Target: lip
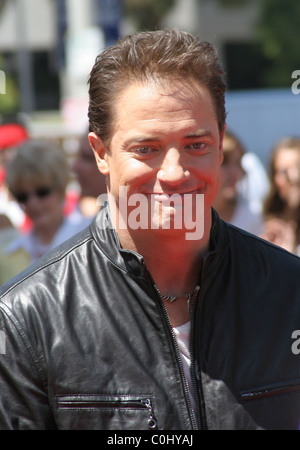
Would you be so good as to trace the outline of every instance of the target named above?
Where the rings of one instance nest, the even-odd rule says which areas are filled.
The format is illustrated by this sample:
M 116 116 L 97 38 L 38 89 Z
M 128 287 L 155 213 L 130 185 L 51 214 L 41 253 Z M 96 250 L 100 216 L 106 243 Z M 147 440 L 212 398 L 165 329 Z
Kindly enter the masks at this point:
M 189 194 L 193 195 L 197 193 L 203 193 L 204 189 L 204 186 L 203 188 L 199 188 L 187 191 L 181 192 L 176 191 L 170 192 L 154 192 L 149 194 L 151 195 L 165 197 L 169 198 L 170 197 L 174 195 L 178 195 L 183 196 Z
M 172 203 L 177 204 L 175 203 L 181 204 L 183 199 L 185 195 L 193 195 L 199 193 L 199 189 L 194 189 L 196 190 L 182 192 L 162 193 L 153 193 L 149 195 L 156 201 L 163 203 L 170 203 L 171 199 Z
M 171 200 L 174 205 L 177 204 L 182 204 L 182 196 L 177 194 L 170 194 L 172 195 L 164 194 L 154 194 L 150 196 L 157 202 L 159 202 L 163 204 L 170 204 L 170 202 Z

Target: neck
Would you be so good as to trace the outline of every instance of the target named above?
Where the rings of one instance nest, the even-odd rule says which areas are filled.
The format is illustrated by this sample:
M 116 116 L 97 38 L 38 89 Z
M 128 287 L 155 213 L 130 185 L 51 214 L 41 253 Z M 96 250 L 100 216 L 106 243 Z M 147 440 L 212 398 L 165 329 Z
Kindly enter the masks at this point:
M 204 221 L 204 234 L 202 238 L 198 240 L 187 240 L 184 233 L 173 234 L 166 230 L 163 232 L 155 232 L 152 230 L 136 230 L 129 233 L 128 230 L 117 230 L 121 245 L 124 248 L 135 251 L 143 256 L 148 269 L 162 294 L 178 296 L 192 291 L 195 287 L 197 283 L 199 275 L 200 264 L 202 256 L 209 246 L 209 241 L 211 225 L 211 210 Z
M 60 217 L 55 223 L 51 223 L 51 227 L 50 225 L 42 226 L 36 226 L 34 229 L 34 233 L 38 239 L 41 243 L 46 245 L 51 243 L 55 236 L 63 221 L 63 217 Z

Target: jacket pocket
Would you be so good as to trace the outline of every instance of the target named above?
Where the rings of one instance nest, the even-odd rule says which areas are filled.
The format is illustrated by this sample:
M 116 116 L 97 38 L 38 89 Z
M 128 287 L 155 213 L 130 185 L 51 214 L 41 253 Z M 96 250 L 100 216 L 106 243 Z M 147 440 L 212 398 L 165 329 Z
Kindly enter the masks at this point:
M 117 395 L 95 394 L 67 394 L 67 395 L 57 395 L 57 408 L 60 419 L 65 425 L 68 423 L 67 428 L 86 429 L 148 429 L 152 430 L 157 429 L 157 422 L 154 416 L 152 396 L 146 395 Z
M 300 430 L 300 412 L 299 408 L 300 400 L 300 380 L 289 380 L 291 381 L 258 386 L 252 389 L 243 390 L 239 392 L 240 400 L 241 405 L 257 426 L 257 428 L 269 430 Z
M 285 385 L 267 386 L 255 388 L 240 392 L 240 396 L 243 401 L 248 401 L 280 395 L 286 394 L 290 394 L 300 392 L 300 384 L 289 384 Z

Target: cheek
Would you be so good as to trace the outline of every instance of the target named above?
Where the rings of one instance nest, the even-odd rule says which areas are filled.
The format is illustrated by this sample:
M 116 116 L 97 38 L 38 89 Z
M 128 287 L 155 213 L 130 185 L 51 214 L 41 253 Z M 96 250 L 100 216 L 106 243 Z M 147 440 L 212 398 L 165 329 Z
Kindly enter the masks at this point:
M 110 181 L 110 185 L 128 186 L 134 188 L 134 186 L 138 186 L 143 183 L 150 179 L 153 175 L 153 169 L 148 165 L 140 161 L 133 159 L 123 160 L 117 161 L 110 165 L 109 176 Z
M 228 177 L 228 171 L 221 166 L 221 163 L 219 159 L 215 158 L 211 158 L 209 159 L 200 161 L 200 163 L 198 171 L 199 175 L 202 179 L 206 180 L 211 184 L 215 184 L 215 183 L 217 179 L 219 180 L 224 177 L 224 179 Z
M 287 182 L 285 181 L 283 177 L 276 177 L 275 175 L 274 181 L 276 186 L 279 191 L 285 190 L 287 186 Z

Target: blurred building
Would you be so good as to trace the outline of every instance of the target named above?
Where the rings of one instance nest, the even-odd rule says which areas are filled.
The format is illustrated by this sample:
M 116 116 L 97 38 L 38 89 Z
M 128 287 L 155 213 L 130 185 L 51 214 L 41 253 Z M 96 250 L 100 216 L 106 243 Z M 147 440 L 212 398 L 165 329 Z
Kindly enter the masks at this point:
M 105 46 L 113 42 L 118 36 L 118 21 L 122 29 L 121 0 L 0 0 L 0 50 L 2 70 L 12 72 L 18 81 L 21 92 L 21 108 L 24 112 L 59 110 L 63 101 L 68 111 L 73 108 L 72 102 L 75 96 L 80 104 L 79 98 L 84 97 L 88 72 L 96 54 Z M 212 41 L 222 50 L 223 56 L 229 64 L 244 45 L 248 45 L 253 41 L 254 26 L 259 6 L 257 0 L 236 0 L 233 7 L 225 6 L 221 0 L 177 0 L 175 8 L 165 20 L 165 26 L 175 26 L 200 35 L 204 39 Z
M 16 80 L 20 93 L 20 111 L 29 115 L 38 112 L 61 111 L 67 127 L 76 129 L 83 130 L 86 123 L 87 95 L 87 82 L 89 73 L 97 54 L 118 37 L 119 32 L 118 28 L 120 20 L 120 0 L 0 0 L 0 70 L 10 75 Z
M 53 59 L 53 50 L 56 44 L 55 2 L 47 0 L 2 0 L 2 5 L 0 11 L 0 51 L 3 70 L 11 74 L 18 80 L 20 89 L 23 89 L 23 94 L 21 107 L 25 111 L 55 109 L 59 107 L 59 77 Z
M 218 49 L 228 74 L 228 84 L 231 89 L 237 89 L 254 88 L 259 87 L 261 82 L 257 68 L 257 64 L 261 66 L 262 62 L 259 58 L 258 54 L 255 50 L 255 46 L 256 26 L 260 12 L 261 0 L 178 0 L 176 8 L 172 12 L 167 18 L 166 25 L 176 25 L 182 28 L 198 35 L 203 39 L 213 43 Z M 247 53 L 247 59 L 242 57 Z
M 33 134 L 54 134 L 81 133 L 85 128 L 87 120 L 87 85 L 88 75 L 97 54 L 123 34 L 135 31 L 133 23 L 122 15 L 122 0 L 0 0 L 0 71 L 15 78 L 20 92 L 20 111 L 26 114 L 30 119 Z M 242 138 L 247 148 L 259 154 L 266 161 L 266 155 L 274 141 L 285 134 L 298 134 L 300 111 L 300 105 L 297 96 L 293 95 L 290 88 L 268 92 L 261 91 L 261 78 L 264 64 L 255 48 L 256 26 L 260 11 L 261 0 L 176 0 L 175 7 L 164 19 L 164 26 L 174 26 L 199 35 L 201 39 L 210 41 L 216 45 L 225 66 L 229 91 L 227 96 L 228 126 Z

